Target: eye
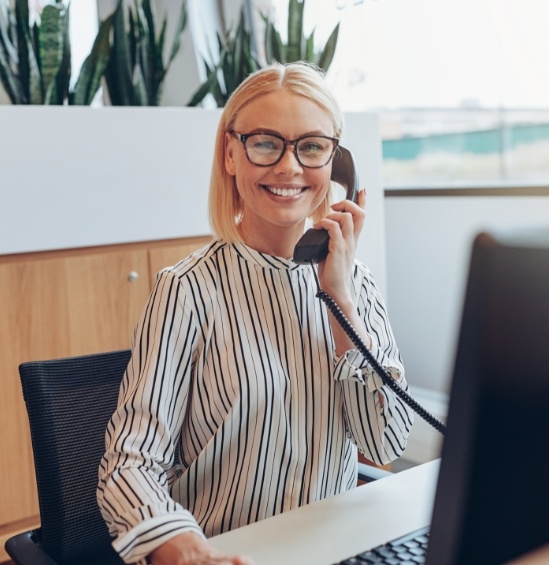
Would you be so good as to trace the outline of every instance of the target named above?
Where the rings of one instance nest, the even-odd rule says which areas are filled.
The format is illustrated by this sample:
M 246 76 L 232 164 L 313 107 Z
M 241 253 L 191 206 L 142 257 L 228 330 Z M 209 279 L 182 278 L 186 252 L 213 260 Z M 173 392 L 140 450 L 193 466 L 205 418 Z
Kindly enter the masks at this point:
M 264 153 L 279 152 L 282 146 L 282 142 L 277 138 L 273 136 L 267 135 L 259 134 L 257 135 L 252 135 L 248 138 L 247 143 L 249 148 L 254 151 Z
M 326 152 L 331 150 L 331 144 L 329 140 L 321 138 L 316 138 L 313 137 L 309 138 L 305 138 L 299 143 L 298 150 L 300 154 L 309 155 L 315 155 L 322 154 Z

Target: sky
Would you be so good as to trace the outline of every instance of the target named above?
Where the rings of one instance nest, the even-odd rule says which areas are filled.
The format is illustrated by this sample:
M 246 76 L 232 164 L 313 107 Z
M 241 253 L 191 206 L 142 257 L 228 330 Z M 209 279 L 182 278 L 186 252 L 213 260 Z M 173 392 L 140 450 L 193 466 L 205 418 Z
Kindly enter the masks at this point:
M 365 0 L 358 4 L 353 0 L 305 0 L 305 26 L 317 25 L 317 38 L 326 38 L 337 22 L 341 22 L 339 41 L 335 60 L 328 76 L 339 98 L 347 109 L 417 107 L 452 107 L 467 106 L 521 108 L 549 108 L 549 0 Z M 275 0 L 284 23 L 288 0 Z

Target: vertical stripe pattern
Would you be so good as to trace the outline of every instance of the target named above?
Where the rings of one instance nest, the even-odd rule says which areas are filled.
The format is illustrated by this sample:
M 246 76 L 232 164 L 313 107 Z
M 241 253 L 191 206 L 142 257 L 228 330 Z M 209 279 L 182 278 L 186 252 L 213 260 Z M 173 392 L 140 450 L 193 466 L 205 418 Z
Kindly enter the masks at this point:
M 356 350 L 339 359 L 334 357 L 334 345 L 325 306 L 315 295 L 317 289 L 312 268 L 260 253 L 242 245 L 217 241 L 170 268 L 161 271 L 135 331 L 132 356 L 121 387 L 118 408 L 107 428 L 106 452 L 101 463 L 98 498 L 101 510 L 115 539 L 114 546 L 126 561 L 137 561 L 175 534 L 191 529 L 208 537 L 352 488 L 356 483 L 357 448 L 371 459 L 383 464 L 399 456 L 404 450 L 412 420 L 411 412 L 376 377 Z M 383 301 L 366 266 L 357 262 L 352 276 L 358 310 L 373 338 L 376 358 L 406 387 L 401 359 L 391 331 Z

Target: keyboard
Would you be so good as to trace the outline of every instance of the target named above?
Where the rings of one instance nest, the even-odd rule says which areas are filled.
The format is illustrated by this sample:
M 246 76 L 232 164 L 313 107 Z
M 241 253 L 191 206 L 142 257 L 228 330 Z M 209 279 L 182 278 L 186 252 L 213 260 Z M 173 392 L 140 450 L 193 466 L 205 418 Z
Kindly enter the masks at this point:
M 390 565 L 416 565 L 425 563 L 428 539 L 429 537 L 429 527 L 425 527 L 410 533 L 372 549 L 361 553 L 339 562 L 333 565 L 365 565 L 369 564 Z

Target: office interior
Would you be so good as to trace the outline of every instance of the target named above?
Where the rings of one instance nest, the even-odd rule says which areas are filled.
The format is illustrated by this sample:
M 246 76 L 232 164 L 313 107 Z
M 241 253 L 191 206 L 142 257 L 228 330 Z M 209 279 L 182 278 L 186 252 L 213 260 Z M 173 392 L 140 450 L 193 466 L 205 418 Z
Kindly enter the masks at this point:
M 83 162 L 92 168 L 104 166 L 111 178 L 127 173 L 116 168 L 134 142 L 165 139 L 166 147 L 148 147 L 139 167 L 151 170 L 150 177 L 138 176 L 130 182 L 163 182 L 155 159 L 158 155 L 164 167 L 180 159 L 182 133 L 173 133 L 175 126 L 186 132 L 185 149 L 212 142 L 219 109 L 203 108 L 205 122 L 197 117 L 198 108 L 186 114 L 181 102 L 189 99 L 204 75 L 200 56 L 222 24 L 236 20 L 244 4 L 238 0 L 188 0 L 189 28 L 182 38 L 182 47 L 168 74 L 161 109 L 119 109 L 131 121 L 138 111 L 147 116 L 141 127 L 120 127 L 125 136 L 115 141 L 118 153 L 108 165 L 93 150 L 70 162 L 63 160 L 63 144 L 73 142 L 58 137 L 102 121 L 89 112 L 112 112 L 104 121 L 116 120 L 114 108 L 62 109 L 72 112 L 70 125 L 60 125 L 59 114 L 44 115 L 50 108 L 12 106 L 0 87 L 0 121 L 18 130 L 16 140 L 0 139 L 0 172 L 7 169 L 13 173 L 0 181 L 3 204 L 0 211 L 0 311 L 10 312 L 0 323 L 0 335 L 4 356 L 0 408 L 3 432 L 0 477 L 0 563 L 10 563 L 3 549 L 4 541 L 13 534 L 38 524 L 39 518 L 25 410 L 18 379 L 17 364 L 35 358 L 53 357 L 128 347 L 136 315 L 147 298 L 154 272 L 208 242 L 208 228 L 203 205 L 210 155 L 205 152 L 194 159 L 201 173 L 189 172 L 185 182 L 193 217 L 182 230 L 174 210 L 162 212 L 154 202 L 160 192 L 170 206 L 179 202 L 171 187 L 125 187 L 119 195 L 96 186 L 94 195 L 82 199 L 77 189 L 86 174 Z M 392 326 L 403 358 L 413 397 L 441 421 L 446 417 L 457 336 L 473 237 L 479 232 L 498 228 L 547 226 L 549 215 L 549 175 L 530 181 L 474 183 L 453 178 L 423 186 L 386 186 L 383 177 L 382 121 L 376 107 L 357 112 L 357 122 L 367 128 L 365 156 L 364 175 L 372 185 L 368 220 L 373 240 L 362 242 L 365 258 L 372 257 L 374 274 L 384 292 Z M 438 459 L 443 438 L 418 417 L 404 457 L 392 466 L 396 472 Z M 58 147 L 59 159 L 48 172 L 42 185 L 18 189 L 18 179 L 33 172 L 34 138 Z M 113 216 L 112 210 L 124 210 L 132 197 L 139 206 L 161 216 L 153 217 L 144 236 L 143 214 Z M 178 16 L 180 1 L 166 0 L 156 2 L 171 23 Z M 58 192 L 55 178 L 61 171 L 73 179 L 74 193 Z M 97 202 L 105 217 L 90 217 L 86 209 L 76 212 L 80 202 Z M 104 18 L 115 7 L 115 0 L 97 0 L 97 17 Z M 50 202 L 55 202 L 59 225 L 47 220 Z M 120 281 L 102 280 L 99 271 L 120 274 Z M 58 209 L 59 197 L 67 200 L 67 215 Z M 270 5 L 268 0 L 249 2 L 256 9 Z M 107 289 L 114 289 L 115 294 L 107 300 L 99 299 Z M 181 174 L 176 166 L 165 173 L 171 178 Z M 353 143 L 359 143 L 360 131 L 352 132 Z M 188 140 L 189 133 L 205 136 Z M 90 134 L 100 140 L 102 132 Z M 166 130 L 155 130 L 159 122 Z

